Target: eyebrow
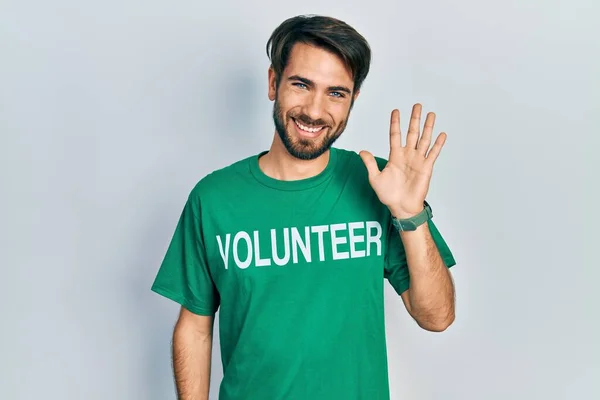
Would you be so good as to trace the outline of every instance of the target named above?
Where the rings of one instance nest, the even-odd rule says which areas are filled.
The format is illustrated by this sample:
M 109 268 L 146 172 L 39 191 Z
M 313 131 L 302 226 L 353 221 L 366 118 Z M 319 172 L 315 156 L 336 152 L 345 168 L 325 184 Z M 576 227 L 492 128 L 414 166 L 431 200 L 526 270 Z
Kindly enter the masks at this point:
M 305 84 L 313 87 L 315 86 L 314 82 L 309 79 L 302 77 L 298 75 L 293 75 L 289 77 L 288 76 L 288 81 L 300 81 Z M 345 92 L 351 96 L 352 92 L 348 87 L 344 86 L 331 86 L 327 88 L 330 91 L 338 91 Z

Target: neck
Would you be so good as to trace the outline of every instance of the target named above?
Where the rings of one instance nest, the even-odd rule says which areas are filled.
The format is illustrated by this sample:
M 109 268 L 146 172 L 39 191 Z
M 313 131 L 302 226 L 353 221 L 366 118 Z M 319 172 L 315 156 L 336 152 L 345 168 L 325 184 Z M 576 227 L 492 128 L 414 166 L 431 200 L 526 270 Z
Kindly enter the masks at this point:
M 304 160 L 298 159 L 289 154 L 287 150 L 276 133 L 269 152 L 259 158 L 259 165 L 264 174 L 272 178 L 285 181 L 289 181 L 305 179 L 318 175 L 326 168 L 329 161 L 329 150 L 317 158 L 312 160 Z

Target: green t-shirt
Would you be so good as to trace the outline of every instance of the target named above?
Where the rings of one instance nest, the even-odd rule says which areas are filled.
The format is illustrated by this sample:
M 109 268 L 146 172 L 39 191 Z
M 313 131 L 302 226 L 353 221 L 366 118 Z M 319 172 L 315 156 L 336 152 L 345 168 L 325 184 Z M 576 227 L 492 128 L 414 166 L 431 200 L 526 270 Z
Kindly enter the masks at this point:
M 409 274 L 400 236 L 392 227 L 388 209 L 380 203 L 369 183 L 365 166 L 357 153 L 332 147 L 328 166 L 318 175 L 304 180 L 282 181 L 268 177 L 259 169 L 258 160 L 263 152 L 206 175 L 191 191 L 162 264 L 151 289 L 200 315 L 212 315 L 220 308 L 219 325 L 223 378 L 220 387 L 219 400 L 388 400 L 389 394 L 384 315 L 384 277 L 399 295 L 409 287 Z M 433 222 L 429 221 L 429 228 L 447 267 L 456 264 L 453 256 Z M 386 164 L 384 159 L 376 158 L 381 168 Z

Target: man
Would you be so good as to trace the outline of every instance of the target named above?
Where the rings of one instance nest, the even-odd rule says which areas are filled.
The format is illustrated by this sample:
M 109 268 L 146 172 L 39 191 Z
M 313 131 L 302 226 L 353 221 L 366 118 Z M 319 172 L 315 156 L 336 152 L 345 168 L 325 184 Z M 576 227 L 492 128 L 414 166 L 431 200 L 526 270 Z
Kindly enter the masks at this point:
M 431 219 L 431 211 L 426 199 L 433 167 L 447 136 L 442 132 L 431 146 L 434 114 L 427 114 L 422 134 L 420 128 L 421 105 L 415 105 L 403 145 L 398 110 L 391 112 L 389 160 L 377 158 L 365 150 L 359 154 L 331 146 L 344 130 L 370 65 L 370 49 L 365 39 L 344 22 L 332 18 L 299 16 L 283 22 L 273 33 L 266 46 L 271 63 L 268 73 L 268 97 L 274 104 L 275 133 L 271 148 L 207 175 L 191 190 L 152 290 L 183 305 L 173 333 L 173 367 L 179 399 L 208 399 L 214 314 L 220 308 L 220 342 L 224 376 L 219 391 L 219 400 L 368 400 L 389 399 L 384 316 L 384 277 L 402 298 L 408 312 L 423 329 L 443 332 L 454 320 L 454 288 L 448 268 L 455 264 L 454 258 Z

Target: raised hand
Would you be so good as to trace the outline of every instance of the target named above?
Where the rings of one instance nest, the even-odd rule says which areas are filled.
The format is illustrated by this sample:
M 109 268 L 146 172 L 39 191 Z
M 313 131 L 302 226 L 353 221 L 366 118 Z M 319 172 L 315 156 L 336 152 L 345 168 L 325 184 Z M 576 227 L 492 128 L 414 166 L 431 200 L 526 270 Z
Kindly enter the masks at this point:
M 422 134 L 420 133 L 421 105 L 416 103 L 413 107 L 405 145 L 402 144 L 402 136 L 400 128 L 400 114 L 398 110 L 393 110 L 391 114 L 390 129 L 390 151 L 387 164 L 381 172 L 373 155 L 367 151 L 361 151 L 360 155 L 368 171 L 369 181 L 381 202 L 389 208 L 392 215 L 398 218 L 406 218 L 414 216 L 423 210 L 424 201 L 428 192 L 434 164 L 446 140 L 447 135 L 443 132 L 437 137 L 434 144 L 430 148 L 435 120 L 435 114 L 431 112 L 427 114 Z

